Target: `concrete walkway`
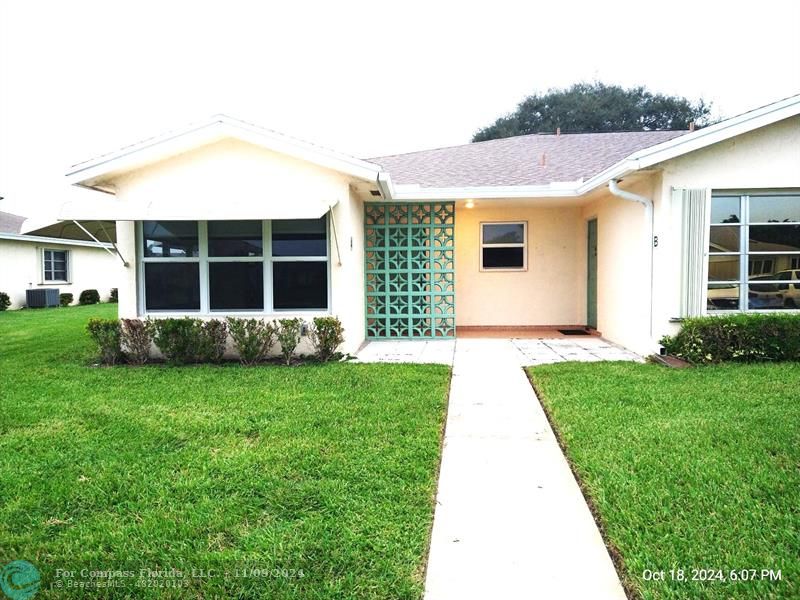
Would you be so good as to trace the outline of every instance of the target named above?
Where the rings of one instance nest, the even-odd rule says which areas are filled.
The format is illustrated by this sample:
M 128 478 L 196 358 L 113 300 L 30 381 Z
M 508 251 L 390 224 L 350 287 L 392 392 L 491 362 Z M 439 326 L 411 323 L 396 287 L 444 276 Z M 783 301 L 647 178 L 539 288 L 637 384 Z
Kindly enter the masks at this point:
M 506 341 L 516 350 L 511 358 L 513 364 L 530 366 L 568 361 L 584 361 L 623 360 L 642 361 L 641 357 L 600 337 L 587 336 L 571 338 L 495 338 L 493 342 Z M 370 341 L 357 352 L 356 361 L 361 362 L 420 363 L 431 363 L 452 365 L 455 357 L 456 339 L 445 340 L 390 340 Z M 478 338 L 458 338 L 458 344 L 465 344 Z M 493 341 L 482 337 L 479 341 Z
M 456 343 L 448 414 L 425 591 L 425 600 L 513 599 L 626 599 L 596 524 L 521 367 L 539 353 L 541 362 L 555 362 L 554 339 L 541 346 L 542 340 L 458 339 Z M 619 348 L 594 348 L 615 356 Z M 579 349 L 576 353 L 592 355 L 592 349 Z M 575 359 L 600 360 L 591 355 Z M 588 344 L 604 345 L 599 338 Z

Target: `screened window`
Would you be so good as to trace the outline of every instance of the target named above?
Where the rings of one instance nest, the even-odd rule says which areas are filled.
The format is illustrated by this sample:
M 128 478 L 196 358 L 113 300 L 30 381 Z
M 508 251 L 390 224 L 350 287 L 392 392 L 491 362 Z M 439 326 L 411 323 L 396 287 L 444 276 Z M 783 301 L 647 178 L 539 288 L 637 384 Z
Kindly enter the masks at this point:
M 146 221 L 141 224 L 141 241 L 144 307 L 148 311 L 182 311 L 219 312 L 328 309 L 328 246 L 326 217 L 313 220 L 257 221 L 160 222 Z
M 502 223 L 481 223 L 481 247 L 480 266 L 481 270 L 525 270 L 527 266 L 527 222 L 504 222 Z
M 800 262 L 800 193 L 756 193 L 750 194 L 716 194 L 712 196 L 708 259 L 708 292 L 707 307 L 709 311 L 730 310 L 768 310 L 797 308 L 800 300 L 793 295 L 794 285 L 782 286 L 777 282 L 798 282 L 797 266 Z
M 68 282 L 68 251 L 64 250 L 59 250 L 45 249 L 42 254 L 43 262 L 43 280 L 47 282 Z
M 302 309 L 326 309 L 328 305 L 328 250 L 325 219 L 314 220 L 272 221 L 273 289 L 273 307 L 278 310 L 297 308 Z

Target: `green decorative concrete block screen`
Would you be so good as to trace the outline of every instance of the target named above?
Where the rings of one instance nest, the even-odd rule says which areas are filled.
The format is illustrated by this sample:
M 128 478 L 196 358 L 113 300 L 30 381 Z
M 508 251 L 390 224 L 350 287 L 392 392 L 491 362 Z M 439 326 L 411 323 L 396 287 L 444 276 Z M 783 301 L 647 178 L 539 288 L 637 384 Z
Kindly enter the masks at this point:
M 455 209 L 453 203 L 370 203 L 365 206 L 366 274 L 366 336 L 371 339 L 402 338 L 455 338 L 454 230 Z

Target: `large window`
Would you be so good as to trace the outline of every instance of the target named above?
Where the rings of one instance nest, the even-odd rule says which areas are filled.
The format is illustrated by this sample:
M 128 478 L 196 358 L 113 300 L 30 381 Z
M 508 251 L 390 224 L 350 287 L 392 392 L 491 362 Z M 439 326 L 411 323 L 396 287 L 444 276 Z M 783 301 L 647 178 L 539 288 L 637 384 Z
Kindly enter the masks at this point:
M 730 310 L 759 310 L 792 309 L 800 307 L 800 297 L 796 297 L 795 289 L 800 290 L 800 273 L 796 270 L 800 260 L 800 194 L 775 193 L 721 194 L 712 195 L 708 263 L 708 286 L 707 307 L 709 311 Z
M 527 222 L 500 222 L 498 223 L 481 223 L 481 246 L 480 267 L 482 271 L 495 270 L 525 270 L 527 266 Z
M 68 259 L 69 253 L 65 250 L 44 249 L 42 252 L 43 266 L 43 280 L 46 282 L 68 282 Z
M 195 312 L 205 313 L 257 311 L 326 310 L 328 306 L 328 254 L 327 223 L 324 218 L 310 220 L 252 221 L 146 221 L 141 224 L 141 241 L 144 307 L 146 311 Z

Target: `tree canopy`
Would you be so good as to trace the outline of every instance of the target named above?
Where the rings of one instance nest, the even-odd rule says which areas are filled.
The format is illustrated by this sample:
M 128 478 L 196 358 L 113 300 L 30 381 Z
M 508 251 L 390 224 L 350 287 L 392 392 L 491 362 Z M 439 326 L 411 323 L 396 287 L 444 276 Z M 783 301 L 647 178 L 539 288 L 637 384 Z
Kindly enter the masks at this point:
M 699 128 L 709 123 L 710 107 L 703 99 L 693 102 L 683 97 L 652 93 L 643 86 L 626 89 L 620 86 L 595 83 L 577 83 L 568 88 L 549 90 L 545 93 L 531 95 L 525 98 L 513 113 L 499 118 L 492 124 L 479 130 L 473 137 L 474 142 L 534 133 L 553 132 L 558 128 L 563 132 L 599 132 L 686 129 L 693 121 Z

